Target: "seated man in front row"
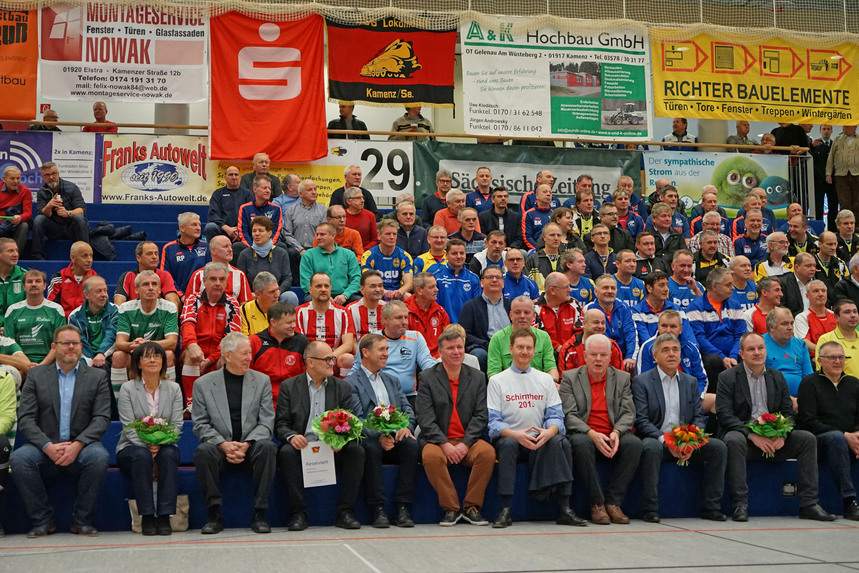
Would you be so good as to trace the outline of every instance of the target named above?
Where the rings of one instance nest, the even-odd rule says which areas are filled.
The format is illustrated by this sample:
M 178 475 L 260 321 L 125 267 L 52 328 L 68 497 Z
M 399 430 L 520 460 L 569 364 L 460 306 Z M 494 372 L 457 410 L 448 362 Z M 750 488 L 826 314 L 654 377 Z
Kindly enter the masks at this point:
M 727 517 L 721 510 L 727 452 L 724 442 L 712 437 L 705 446 L 693 451 L 680 452 L 665 445 L 664 434 L 682 424 L 693 424 L 703 430 L 705 422 L 698 382 L 694 377 L 679 369 L 681 362 L 681 344 L 674 334 L 657 335 L 653 343 L 653 353 L 656 363 L 656 367 L 640 374 L 633 381 L 632 388 L 636 411 L 635 430 L 642 441 L 643 449 L 640 461 L 643 485 L 642 509 L 644 522 L 656 523 L 660 521 L 658 510 L 658 494 L 659 472 L 663 461 L 668 461 L 674 458 L 707 462 L 707 470 L 704 482 L 704 506 L 701 517 L 714 521 L 726 521 Z
M 59 474 L 71 474 L 79 477 L 71 527 L 71 532 L 84 536 L 97 536 L 98 532 L 93 524 L 97 501 L 107 474 L 109 456 L 100 440 L 110 424 L 110 394 L 106 372 L 81 364 L 81 341 L 78 328 L 65 324 L 54 331 L 52 349 L 57 361 L 31 368 L 23 386 L 19 408 L 18 430 L 29 442 L 11 453 L 12 476 L 32 524 L 28 537 L 39 538 L 55 532 L 56 524 L 43 480 Z

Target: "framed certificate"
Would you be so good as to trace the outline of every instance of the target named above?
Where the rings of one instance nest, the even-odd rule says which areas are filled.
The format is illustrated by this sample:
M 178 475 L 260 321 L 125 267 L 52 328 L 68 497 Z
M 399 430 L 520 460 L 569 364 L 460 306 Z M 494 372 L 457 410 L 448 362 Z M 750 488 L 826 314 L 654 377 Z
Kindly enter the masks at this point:
M 304 487 L 313 487 L 331 485 L 336 484 L 336 476 L 334 456 L 334 452 L 332 448 L 320 441 L 309 442 L 307 446 L 301 450 Z

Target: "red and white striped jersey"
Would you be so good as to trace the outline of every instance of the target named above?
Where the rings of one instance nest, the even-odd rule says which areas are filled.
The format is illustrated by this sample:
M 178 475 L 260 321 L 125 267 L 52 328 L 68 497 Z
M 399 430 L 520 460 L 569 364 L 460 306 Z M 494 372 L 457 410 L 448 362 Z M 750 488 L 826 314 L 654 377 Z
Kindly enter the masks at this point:
M 229 269 L 229 274 L 226 287 L 226 293 L 231 295 L 236 298 L 240 305 L 248 301 L 253 299 L 252 292 L 248 280 L 243 272 L 230 264 Z M 203 288 L 203 269 L 201 268 L 194 272 L 191 277 L 185 292 L 186 298 L 189 294 L 193 294 L 198 297 Z
M 323 314 L 317 313 L 310 302 L 297 307 L 297 324 L 296 331 L 302 333 L 311 341 L 321 341 L 325 342 L 334 349 L 341 345 L 343 335 L 348 333 L 355 334 L 355 328 L 346 309 L 331 302 L 327 311 Z
M 359 341 L 364 335 L 382 330 L 383 326 L 382 321 L 382 311 L 385 301 L 380 301 L 376 309 L 371 310 L 366 307 L 362 298 L 347 305 L 346 309 L 349 314 L 357 335 Z

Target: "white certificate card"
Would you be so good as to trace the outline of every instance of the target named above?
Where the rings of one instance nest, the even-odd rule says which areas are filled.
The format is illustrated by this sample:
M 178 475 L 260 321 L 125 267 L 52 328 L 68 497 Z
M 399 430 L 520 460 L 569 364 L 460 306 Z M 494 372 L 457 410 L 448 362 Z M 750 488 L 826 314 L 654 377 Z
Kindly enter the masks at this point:
M 320 441 L 309 442 L 307 446 L 301 450 L 303 473 L 304 487 L 313 487 L 331 485 L 336 484 L 336 476 L 334 456 L 334 452 L 332 448 Z

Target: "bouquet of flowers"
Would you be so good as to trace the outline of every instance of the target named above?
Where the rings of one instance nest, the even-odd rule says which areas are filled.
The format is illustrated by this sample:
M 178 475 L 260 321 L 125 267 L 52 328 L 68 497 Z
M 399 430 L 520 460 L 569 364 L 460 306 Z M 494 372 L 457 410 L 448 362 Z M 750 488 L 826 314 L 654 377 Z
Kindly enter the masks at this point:
M 698 449 L 708 443 L 710 434 L 705 433 L 702 429 L 692 424 L 680 424 L 664 434 L 664 443 L 671 449 L 680 453 L 691 452 Z M 677 465 L 682 466 L 688 466 L 688 460 L 684 459 L 678 459 Z
M 360 438 L 363 425 L 357 416 L 348 411 L 340 409 L 325 411 L 321 416 L 312 421 L 311 426 L 313 430 L 319 437 L 321 441 L 336 450 L 340 450 L 351 440 Z
M 176 425 L 169 423 L 164 419 L 155 417 L 148 415 L 132 422 L 125 426 L 124 431 L 136 431 L 141 441 L 150 446 L 172 444 L 180 440 L 181 432 Z
M 747 425 L 753 432 L 767 438 L 781 437 L 784 438 L 793 430 L 794 424 L 792 420 L 784 416 L 780 413 L 763 413 Z M 776 454 L 763 452 L 764 457 L 772 458 Z
M 384 433 L 394 433 L 399 430 L 408 427 L 409 421 L 409 416 L 405 413 L 392 405 L 379 404 L 370 414 L 365 421 L 364 425 L 369 428 Z

